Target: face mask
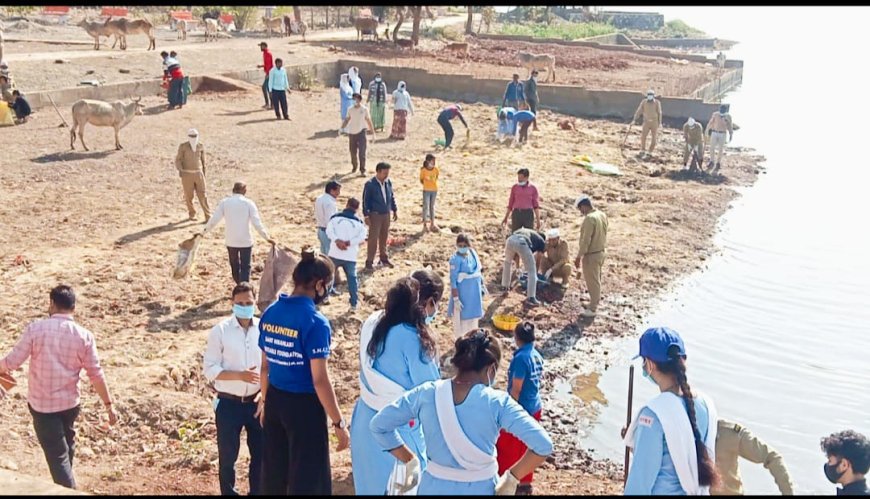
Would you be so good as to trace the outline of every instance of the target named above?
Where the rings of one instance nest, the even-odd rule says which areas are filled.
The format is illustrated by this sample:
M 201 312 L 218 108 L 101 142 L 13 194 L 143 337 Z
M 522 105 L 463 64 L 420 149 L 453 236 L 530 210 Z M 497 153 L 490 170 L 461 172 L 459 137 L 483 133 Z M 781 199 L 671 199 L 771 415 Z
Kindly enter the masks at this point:
M 189 143 L 194 151 L 196 149 L 198 142 L 198 136 L 196 137 L 189 137 Z
M 658 386 L 657 382 L 655 380 L 647 370 L 645 364 L 642 368 L 642 373 L 643 377 L 649 381 L 651 383 L 657 386 Z
M 528 183 L 528 181 L 522 181 L 517 183 L 519 184 L 517 185 L 522 186 L 526 186 Z
M 313 302 L 317 305 L 323 302 L 323 300 L 327 298 L 328 293 L 326 290 L 330 286 L 325 286 L 324 290 L 325 289 L 323 294 L 318 293 L 315 288 L 315 296 Z
M 842 461 L 838 461 L 837 463 L 833 465 L 826 463 L 824 465 L 824 473 L 826 477 L 831 483 L 836 484 L 845 472 L 845 471 L 839 473 L 836 469 Z
M 246 305 L 234 304 L 232 308 L 233 312 L 235 316 L 241 319 L 253 319 L 255 312 L 255 305 Z
M 468 254 L 469 252 L 469 248 L 465 247 L 460 247 L 462 248 L 457 248 L 457 254 L 464 256 Z
M 647 95 L 647 99 L 648 101 L 652 101 L 654 98 L 654 96 L 652 95 Z
M 689 127 L 694 127 L 694 126 L 696 123 L 694 119 L 691 119 L 687 121 Z
M 428 314 L 425 319 L 425 323 L 426 325 L 430 325 L 434 320 L 437 314 L 438 310 L 436 305 L 435 309 L 430 317 Z
M 380 77 L 376 77 L 375 80 L 377 82 L 381 82 L 382 80 L 382 78 Z

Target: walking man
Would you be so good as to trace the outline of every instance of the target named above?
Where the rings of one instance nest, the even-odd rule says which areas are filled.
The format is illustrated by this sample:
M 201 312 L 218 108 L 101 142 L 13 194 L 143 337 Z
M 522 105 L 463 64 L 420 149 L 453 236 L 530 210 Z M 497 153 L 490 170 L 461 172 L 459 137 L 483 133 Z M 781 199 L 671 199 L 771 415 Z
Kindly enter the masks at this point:
M 537 84 L 538 72 L 537 70 L 533 70 L 529 79 L 525 83 L 524 91 L 529 110 L 536 116 L 538 113 L 538 106 L 539 98 L 537 90 Z M 537 122 L 533 121 L 532 123 L 534 131 L 538 131 Z
M 358 305 L 358 286 L 356 266 L 360 246 L 368 236 L 368 230 L 365 224 L 356 215 L 360 207 L 360 201 L 353 197 L 348 200 L 344 210 L 332 216 L 327 226 L 326 233 L 330 241 L 328 255 L 332 260 L 336 268 L 343 268 L 347 279 L 351 310 L 356 312 Z
M 772 475 L 782 495 L 794 495 L 793 485 L 782 457 L 778 452 L 756 437 L 746 428 L 739 424 L 719 419 L 715 448 L 715 462 L 721 477 L 721 482 L 719 486 L 711 489 L 711 495 L 744 495 L 743 487 L 738 465 L 738 458 L 741 457 L 753 463 L 762 463 Z
M 321 194 L 315 201 L 315 219 L 317 230 L 317 235 L 320 245 L 320 252 L 323 254 L 328 254 L 330 246 L 330 240 L 327 236 L 326 231 L 327 224 L 331 218 L 337 211 L 336 201 L 341 192 L 341 184 L 336 181 L 329 181 L 326 185 L 324 194 Z
M 196 217 L 196 211 L 193 204 L 194 192 L 205 215 L 205 223 L 209 220 L 211 215 L 206 194 L 206 187 L 205 183 L 206 169 L 203 144 L 199 142 L 199 132 L 192 127 L 188 132 L 188 141 L 184 142 L 179 145 L 175 161 L 175 165 L 181 179 L 185 201 L 188 210 L 189 220 L 194 221 Z
M 365 175 L 366 157 L 367 141 L 366 132 L 372 133 L 373 137 L 375 132 L 368 108 L 361 105 L 362 97 L 358 92 L 353 94 L 354 105 L 348 110 L 347 115 L 342 124 L 342 129 L 345 129 L 349 139 L 349 147 L 353 174 L 359 168 L 361 176 Z
M 505 245 L 505 257 L 503 265 L 502 285 L 504 297 L 508 295 L 512 272 L 512 265 L 518 254 L 528 275 L 527 282 L 527 304 L 531 306 L 537 306 L 541 303 L 536 299 L 537 281 L 537 268 L 535 254 L 545 252 L 546 246 L 544 235 L 538 232 L 527 228 L 520 228 L 507 238 Z
M 574 262 L 575 268 L 581 268 L 590 297 L 589 307 L 581 312 L 581 317 L 588 318 L 595 317 L 600 299 L 601 289 L 601 271 L 604 263 L 608 221 L 604 213 L 594 208 L 591 201 L 586 195 L 576 201 L 575 205 L 585 217 L 581 226 L 581 231 L 578 254 Z
M 562 289 L 567 288 L 570 278 L 573 273 L 574 269 L 570 261 L 570 252 L 567 241 L 561 239 L 559 229 L 555 228 L 547 231 L 546 236 L 546 253 L 540 254 L 538 267 L 540 271 L 549 282 L 553 282 L 552 279 L 559 278 Z
M 503 99 L 502 107 L 511 107 L 515 109 L 519 109 L 521 103 L 525 105 L 526 99 L 523 83 L 519 81 L 519 74 L 513 74 L 512 81 L 507 84 L 506 90 Z
M 640 156 L 647 155 L 651 155 L 657 143 L 657 134 L 662 122 L 662 115 L 661 102 L 655 98 L 655 92 L 651 89 L 647 91 L 646 99 L 641 101 L 635 113 L 633 118 L 635 122 L 642 117 L 641 146 Z M 646 150 L 646 144 L 647 136 L 651 134 L 650 148 L 647 154 Z
M 518 181 L 511 189 L 507 211 L 502 222 L 502 226 L 506 226 L 509 215 L 511 218 L 511 233 L 522 227 L 533 229 L 540 230 L 539 199 L 537 188 L 529 182 L 530 171 L 526 168 L 520 168 L 517 173 Z
M 238 495 L 235 485 L 235 464 L 239 454 L 241 430 L 245 429 L 248 449 L 250 454 L 249 477 L 249 495 L 259 495 L 263 454 L 263 433 L 257 411 L 260 394 L 260 382 L 259 378 L 262 356 L 259 346 L 259 335 L 258 320 L 255 316 L 255 290 L 249 282 L 241 282 L 233 289 L 231 298 L 233 315 L 217 324 L 210 331 L 203 359 L 203 369 L 206 379 L 213 384 L 217 393 L 214 404 L 219 466 L 219 479 L 221 495 Z
M 270 51 L 266 42 L 260 42 L 259 46 L 263 56 L 263 64 L 258 66 L 258 68 L 263 68 L 265 75 L 262 87 L 265 102 L 264 109 L 271 109 L 270 100 L 270 95 L 269 80 L 270 72 L 274 65 L 272 53 Z
M 729 113 L 730 104 L 721 104 L 719 110 L 712 114 L 706 128 L 706 133 L 709 137 L 710 149 L 710 161 L 708 164 L 708 168 L 712 167 L 715 159 L 715 166 L 714 171 L 719 170 L 722 157 L 726 143 L 730 142 L 733 137 L 733 126 L 732 119 Z
M 290 91 L 289 82 L 286 71 L 283 67 L 283 62 L 280 57 L 275 60 L 275 66 L 269 71 L 269 80 L 268 84 L 271 95 L 273 108 L 276 115 L 276 119 L 280 119 L 283 112 L 283 120 L 289 120 L 288 112 L 287 95 Z
M 369 233 L 365 271 L 372 271 L 375 253 L 379 248 L 380 264 L 392 268 L 393 264 L 389 261 L 387 251 L 387 242 L 390 224 L 390 211 L 392 211 L 392 221 L 397 221 L 397 207 L 395 201 L 391 182 L 388 178 L 391 166 L 387 163 L 381 162 L 376 165 L 376 175 L 364 185 L 363 198 L 363 213 L 366 224 L 369 228 Z
M 0 375 L 17 369 L 30 357 L 27 400 L 37 438 L 42 448 L 54 483 L 72 489 L 76 488 L 73 466 L 75 443 L 75 423 L 80 411 L 80 394 L 78 385 L 81 369 L 85 370 L 94 389 L 102 401 L 107 413 L 109 424 L 116 424 L 117 418 L 98 356 L 94 336 L 90 331 L 79 325 L 73 319 L 76 302 L 76 297 L 72 287 L 60 284 L 50 291 L 49 318 L 38 320 L 28 325 L 10 353 L 0 360 Z M 0 399 L 6 393 L 0 387 Z
M 269 236 L 261 221 L 258 209 L 255 202 L 246 197 L 246 184 L 242 182 L 236 182 L 233 187 L 232 195 L 223 199 L 200 234 L 203 236 L 213 228 L 225 217 L 226 221 L 225 240 L 228 251 L 231 270 L 233 278 L 236 284 L 250 281 L 250 269 L 253 240 L 250 230 L 251 224 L 263 238 L 273 246 L 276 242 Z
M 701 168 L 703 164 L 704 144 L 704 131 L 702 126 L 695 121 L 693 117 L 689 117 L 683 128 L 683 133 L 685 144 L 683 159 L 682 164 L 685 169 L 691 156 L 691 164 L 690 169 L 695 170 Z

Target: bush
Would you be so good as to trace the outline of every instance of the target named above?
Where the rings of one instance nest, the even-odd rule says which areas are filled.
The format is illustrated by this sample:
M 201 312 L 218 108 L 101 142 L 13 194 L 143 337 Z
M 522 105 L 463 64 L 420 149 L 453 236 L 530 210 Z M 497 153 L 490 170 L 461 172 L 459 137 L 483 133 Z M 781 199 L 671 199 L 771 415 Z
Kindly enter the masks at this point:
M 423 38 L 438 40 L 463 41 L 465 36 L 454 28 L 447 26 L 440 26 L 438 27 L 432 27 L 421 30 L 420 36 Z
M 681 20 L 677 19 L 666 22 L 664 26 L 657 35 L 664 38 L 703 38 L 707 36 L 706 33 L 687 24 Z
M 297 70 L 297 89 L 301 91 L 310 91 L 315 83 L 315 80 L 309 71 L 301 69 Z
M 556 25 L 549 26 L 545 24 L 502 24 L 499 30 L 499 34 L 509 35 L 530 36 L 537 38 L 554 38 L 566 40 L 570 40 L 614 33 L 618 30 L 610 24 L 604 23 L 565 23 Z

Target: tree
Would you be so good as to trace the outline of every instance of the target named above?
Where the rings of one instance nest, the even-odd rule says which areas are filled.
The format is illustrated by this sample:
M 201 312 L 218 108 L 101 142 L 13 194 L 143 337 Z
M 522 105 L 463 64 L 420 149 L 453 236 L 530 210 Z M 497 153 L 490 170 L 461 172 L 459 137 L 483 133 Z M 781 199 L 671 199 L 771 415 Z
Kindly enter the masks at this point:
M 399 6 L 401 7 L 397 7 L 397 20 L 396 25 L 393 31 L 393 41 L 398 40 L 398 33 L 404 21 L 407 8 Z
M 293 7 L 294 18 L 297 23 L 301 23 L 302 19 L 301 8 L 297 6 L 293 6 L 292 9 Z
M 473 6 L 467 6 L 467 18 L 465 30 L 465 34 L 473 34 Z
M 411 9 L 413 20 L 412 34 L 411 38 L 414 46 L 417 46 L 419 41 L 420 23 L 421 25 L 423 8 L 422 6 L 412 6 Z

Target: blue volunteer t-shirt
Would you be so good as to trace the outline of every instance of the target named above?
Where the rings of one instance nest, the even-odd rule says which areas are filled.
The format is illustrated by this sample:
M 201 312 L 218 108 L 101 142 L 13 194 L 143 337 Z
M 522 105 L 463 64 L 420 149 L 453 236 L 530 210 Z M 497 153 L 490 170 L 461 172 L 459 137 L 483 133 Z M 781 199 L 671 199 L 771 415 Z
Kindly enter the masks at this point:
M 530 414 L 534 414 L 543 408 L 539 392 L 541 374 L 543 370 L 543 359 L 539 352 L 535 349 L 533 343 L 528 343 L 515 351 L 514 355 L 508 370 L 508 385 L 509 389 L 515 379 L 522 379 L 523 382 L 518 401 L 521 406 Z
M 328 320 L 317 310 L 311 297 L 291 296 L 282 293 L 277 301 L 268 307 L 261 317 L 259 324 L 259 347 L 265 353 L 269 363 L 269 384 L 281 390 L 294 393 L 315 393 L 309 359 L 327 358 L 330 352 L 331 330 Z
M 522 110 L 515 113 L 513 117 L 514 121 L 519 123 L 528 122 L 535 120 L 535 114 L 530 111 L 526 110 Z

